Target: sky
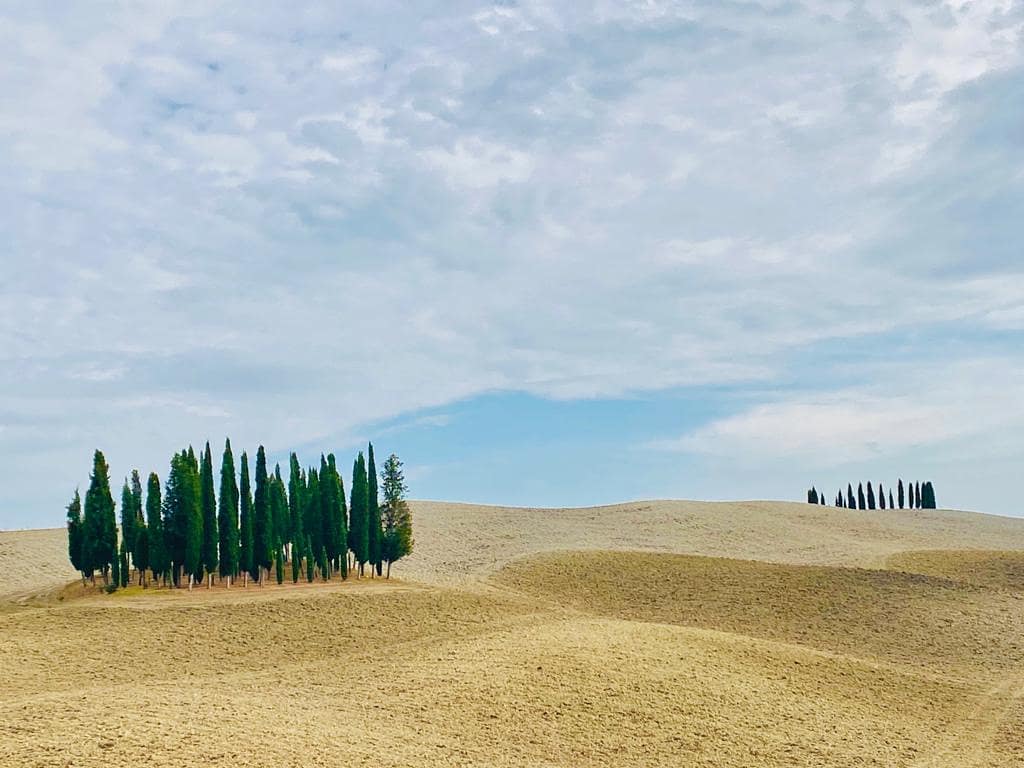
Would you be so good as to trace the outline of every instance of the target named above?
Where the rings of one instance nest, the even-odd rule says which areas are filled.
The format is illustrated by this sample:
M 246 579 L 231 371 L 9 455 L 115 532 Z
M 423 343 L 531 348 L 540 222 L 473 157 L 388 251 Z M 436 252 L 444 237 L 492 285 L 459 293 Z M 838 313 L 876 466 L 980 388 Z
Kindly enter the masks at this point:
M 0 14 L 0 528 L 59 526 L 74 488 L 86 489 L 94 448 L 105 451 L 117 490 L 132 467 L 165 475 L 171 454 L 187 444 L 266 449 L 274 462 L 296 450 L 306 465 L 330 450 L 346 465 L 366 442 L 403 457 L 412 497 L 536 506 L 588 505 L 642 498 L 801 499 L 811 483 L 833 495 L 850 481 L 934 480 L 939 506 L 1024 515 L 1017 486 L 1024 456 L 1024 4 L 1010 0 L 919 2 L 758 1 L 288 2 L 67 3 L 8 0 Z

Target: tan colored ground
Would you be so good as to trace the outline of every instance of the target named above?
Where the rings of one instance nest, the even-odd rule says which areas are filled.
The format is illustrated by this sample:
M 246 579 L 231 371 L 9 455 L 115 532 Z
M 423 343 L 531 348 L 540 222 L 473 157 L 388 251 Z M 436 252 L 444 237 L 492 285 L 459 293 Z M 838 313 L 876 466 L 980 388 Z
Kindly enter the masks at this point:
M 419 502 L 415 506 L 417 555 L 395 570 L 404 580 L 184 592 L 130 590 L 111 596 L 75 597 L 61 532 L 0 533 L 0 590 L 8 607 L 0 616 L 0 766 L 114 765 L 635 766 L 1024 766 L 1024 594 L 1014 576 L 1024 545 L 1024 521 L 947 512 L 860 512 L 775 503 L 725 504 L 653 502 L 585 510 L 517 510 Z M 19 573 L 35 557 L 38 567 L 30 578 Z M 939 553 L 955 547 L 989 552 Z

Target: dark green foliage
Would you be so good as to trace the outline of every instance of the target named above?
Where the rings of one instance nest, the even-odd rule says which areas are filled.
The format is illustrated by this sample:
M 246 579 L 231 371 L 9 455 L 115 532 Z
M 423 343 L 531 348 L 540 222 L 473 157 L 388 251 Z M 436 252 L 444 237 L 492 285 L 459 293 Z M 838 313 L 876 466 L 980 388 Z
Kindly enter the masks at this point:
M 130 552 L 134 545 L 135 531 L 139 515 L 135 507 L 136 498 L 131 487 L 126 479 L 122 489 L 121 508 L 120 512 L 121 528 L 121 536 L 122 540 L 127 546 L 127 550 Z
M 922 508 L 922 500 L 921 487 L 918 481 L 915 485 L 915 494 L 914 496 L 916 504 L 916 508 L 918 509 Z
M 154 579 L 165 578 L 169 569 L 169 558 L 165 540 L 165 532 L 163 520 L 161 515 L 162 509 L 161 489 L 159 479 L 156 473 L 152 473 L 148 476 L 146 502 L 147 524 L 147 542 L 149 558 L 149 567 L 153 574 Z
M 365 461 L 361 451 L 353 465 L 353 477 L 351 489 L 350 512 L 349 547 L 352 551 L 359 566 L 359 574 L 362 575 L 364 564 L 369 560 L 369 538 L 367 521 L 368 489 Z
M 912 509 L 916 508 L 915 488 L 913 483 L 908 483 L 908 508 Z
M 335 546 L 337 554 L 338 566 L 342 578 L 347 580 L 348 572 L 348 511 L 343 480 L 338 470 L 334 453 L 328 455 L 328 464 L 337 485 L 337 504 L 335 511 L 337 522 L 335 527 L 336 533 L 336 542 Z
M 304 498 L 304 504 L 305 516 L 304 525 L 307 536 L 311 543 L 311 549 L 307 549 L 307 554 L 315 560 L 316 554 L 323 545 L 323 524 L 320 475 L 316 468 L 310 467 L 307 473 L 307 483 Z
M 807 491 L 807 504 L 818 504 L 818 494 L 815 488 L 813 487 Z
M 145 570 L 150 567 L 149 550 L 149 529 L 144 526 L 139 526 L 136 531 L 135 550 L 133 554 L 133 560 L 139 576 L 139 581 L 145 585 Z
M 133 469 L 131 475 L 131 484 L 133 500 L 133 506 L 135 522 L 133 534 L 146 524 L 143 507 L 143 491 L 140 474 L 137 469 Z M 134 540 L 128 543 L 129 556 L 134 556 Z
M 273 492 L 278 495 L 272 507 L 273 529 L 274 538 L 283 545 L 291 540 L 291 523 L 286 488 L 283 482 L 280 465 L 276 464 L 273 478 L 274 484 Z
M 240 572 L 246 572 L 258 580 L 257 565 L 254 555 L 254 526 L 253 521 L 254 513 L 247 454 L 243 451 L 241 458 L 240 477 L 240 557 L 239 567 Z
M 110 489 L 109 468 L 101 451 L 96 449 L 90 483 L 84 502 L 83 533 L 83 563 L 85 572 L 91 575 L 96 569 L 100 569 L 106 581 L 110 569 L 117 557 L 117 530 L 114 503 Z
M 895 509 L 895 507 L 893 497 L 892 490 L 890 487 L 889 494 L 889 509 Z
M 300 546 L 299 542 L 293 542 L 291 554 L 291 570 L 293 583 L 297 583 L 299 579 L 301 570 L 302 547 Z
M 368 552 L 369 560 L 378 575 L 382 575 L 382 551 L 383 533 L 378 494 L 378 481 L 372 443 L 368 447 L 368 456 L 367 479 L 368 483 L 367 498 L 367 512 Z
M 886 508 L 886 499 L 884 490 L 881 483 L 879 483 L 878 498 L 879 505 L 880 509 L 885 510 Z
M 119 561 L 120 569 L 120 586 L 125 589 L 128 586 L 130 574 L 129 572 L 128 553 L 125 541 L 122 540 L 121 544 Z
M 856 505 L 854 500 L 854 496 L 852 488 L 852 484 L 848 484 L 847 495 L 847 507 L 851 509 L 856 509 Z
M 305 536 L 305 529 L 303 515 L 303 499 L 305 488 L 305 480 L 302 474 L 296 454 L 292 452 L 289 464 L 288 505 L 290 520 L 289 530 L 292 549 L 291 555 L 293 562 L 301 557 Z
M 819 504 L 823 506 L 825 505 L 824 497 L 823 492 L 819 497 Z
M 220 476 L 218 523 L 219 545 L 219 570 L 221 577 L 235 578 L 239 572 L 239 491 L 236 478 L 234 461 L 230 441 L 226 439 Z
M 858 487 L 858 509 L 862 510 L 866 510 L 866 503 L 864 491 L 862 482 Z
M 258 448 L 255 472 L 255 480 L 253 534 L 254 544 L 253 548 L 254 566 L 268 569 L 272 566 L 273 529 L 272 504 L 269 477 L 267 473 L 266 455 L 263 445 Z
M 381 475 L 383 496 L 382 519 L 383 523 L 382 556 L 387 565 L 387 575 L 389 579 L 391 564 L 412 552 L 413 544 L 411 511 L 405 499 L 407 488 L 405 484 L 402 463 L 395 454 L 391 454 L 386 461 Z
M 922 496 L 921 507 L 927 509 L 935 509 L 937 508 L 933 484 L 929 481 L 922 486 Z
M 314 580 L 314 558 L 311 539 L 308 535 L 307 537 L 304 549 L 306 560 L 306 569 L 307 581 L 311 584 Z
M 199 466 L 191 446 L 187 455 L 182 457 L 180 472 L 180 483 L 178 496 L 179 514 L 184 519 L 185 533 L 184 568 L 193 581 L 198 582 L 203 579 L 203 548 L 204 538 L 203 527 L 204 517 L 202 505 L 202 494 L 199 473 Z
M 904 509 L 905 505 L 905 496 L 904 485 L 902 479 L 898 480 L 897 494 L 898 504 L 900 509 Z
M 867 487 L 867 499 L 868 509 L 872 510 L 876 510 L 876 500 L 872 485 L 869 481 Z
M 216 495 L 213 472 L 212 455 L 209 442 L 207 442 L 203 453 L 200 474 L 200 482 L 202 521 L 202 566 L 206 573 L 211 575 L 217 570 L 219 563 L 219 548 L 220 538 L 218 532 L 218 521 L 216 505 Z
M 275 573 L 277 584 L 279 585 L 283 584 L 284 578 L 284 568 L 283 564 L 284 560 L 284 554 L 282 545 L 279 540 L 275 546 L 274 561 L 275 559 Z
M 82 573 L 83 581 L 86 577 L 85 559 L 83 555 L 83 545 L 84 537 L 82 517 L 82 506 L 79 492 L 77 488 L 73 498 L 67 507 L 68 552 L 70 560 L 74 568 Z

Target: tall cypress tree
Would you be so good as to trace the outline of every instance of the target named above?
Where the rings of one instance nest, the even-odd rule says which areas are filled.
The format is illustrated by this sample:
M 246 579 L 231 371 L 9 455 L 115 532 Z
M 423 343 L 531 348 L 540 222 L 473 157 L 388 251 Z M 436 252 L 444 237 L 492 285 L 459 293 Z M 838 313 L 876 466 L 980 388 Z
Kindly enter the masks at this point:
M 113 561 L 117 558 L 117 530 L 113 498 L 110 489 L 109 468 L 101 451 L 96 450 L 94 454 L 93 469 L 84 502 L 83 531 L 87 552 L 83 551 L 83 564 L 90 575 L 98 568 L 102 573 L 105 583 L 109 583 L 108 578 Z
M 296 454 L 293 452 L 290 457 L 289 465 L 288 504 L 290 519 L 291 547 L 290 556 L 293 562 L 297 559 L 301 559 L 305 535 L 303 504 L 303 499 L 305 484 Z
M 858 488 L 858 509 L 862 510 L 866 510 L 866 503 L 863 485 L 862 483 L 859 483 Z
M 145 525 L 141 525 L 136 528 L 135 550 L 132 555 L 138 574 L 139 582 L 144 588 L 148 586 L 146 576 L 146 569 L 150 567 L 149 552 L 149 530 Z
M 926 481 L 922 487 L 922 492 L 923 498 L 922 503 L 922 507 L 926 509 L 936 509 L 937 507 L 933 485 L 931 481 Z
M 852 487 L 852 484 L 848 484 L 847 495 L 847 507 L 851 509 L 856 509 L 856 504 L 854 499 L 854 495 Z
M 337 485 L 337 502 L 334 510 L 337 521 L 335 528 L 336 535 L 335 550 L 337 552 L 338 568 L 343 579 L 347 579 L 348 571 L 347 542 L 348 538 L 348 518 L 346 498 L 343 480 L 337 467 L 335 455 L 332 453 L 328 455 L 328 464 L 334 481 Z
M 306 574 L 308 583 L 312 583 L 314 580 L 314 550 L 313 552 L 311 537 L 307 536 L 304 549 L 306 560 Z
M 340 533 L 338 529 L 339 484 L 332 469 L 325 457 L 321 455 L 320 479 L 321 497 L 321 519 L 323 527 L 322 538 L 328 559 L 335 564 L 339 555 L 338 538 Z
M 372 443 L 368 447 L 367 488 L 367 515 L 368 547 L 370 561 L 378 576 L 382 575 L 382 548 L 383 534 L 378 494 L 378 481 Z
M 202 564 L 206 574 L 208 587 L 212 587 L 213 576 L 219 565 L 219 547 L 220 539 L 218 529 L 218 521 L 216 505 L 216 495 L 213 472 L 212 455 L 208 440 L 203 453 L 200 474 L 201 508 L 202 512 Z
M 274 492 L 279 495 L 272 508 L 274 530 L 273 534 L 275 541 L 279 541 L 283 547 L 291 538 L 291 523 L 286 491 L 282 476 L 280 464 L 278 462 L 275 466 L 274 475 Z
M 128 553 L 125 540 L 122 540 L 120 547 L 120 556 L 119 560 L 120 568 L 120 587 L 125 588 L 129 585 L 129 576 Z
M 921 488 L 919 482 L 915 482 L 915 492 L 916 508 L 920 509 L 922 505 Z
M 890 486 L 889 495 L 889 509 L 895 509 L 894 501 L 891 487 Z
M 254 501 L 254 565 L 269 572 L 271 566 L 273 525 L 271 499 L 267 469 L 265 449 L 261 444 L 257 452 Z
M 872 510 L 876 510 L 876 501 L 874 493 L 870 480 L 867 485 L 867 495 L 868 509 Z
M 247 454 L 243 451 L 241 456 L 240 481 L 240 568 L 247 578 L 251 576 L 258 578 L 256 571 L 258 567 L 254 553 L 254 511 Z
M 904 509 L 905 505 L 905 494 L 904 485 L 902 479 L 898 479 L 897 494 L 898 504 L 900 509 Z
M 83 541 L 84 541 L 82 516 L 82 506 L 79 492 L 76 488 L 74 496 L 66 509 L 67 513 L 68 547 L 69 558 L 74 568 L 81 573 L 83 585 L 87 577 L 83 552 Z
M 229 588 L 232 580 L 239 574 L 239 491 L 236 478 L 234 460 L 230 442 L 229 438 L 225 442 L 220 478 L 218 531 L 219 535 L 219 570 L 221 578 L 227 578 Z
M 187 458 L 183 465 L 183 484 L 181 497 L 182 511 L 185 521 L 185 570 L 190 578 L 190 585 L 202 581 L 204 573 L 203 553 L 204 535 L 204 517 L 199 465 L 191 446 Z
M 353 467 L 353 477 L 351 486 L 349 544 L 358 565 L 358 574 L 362 577 L 364 570 L 364 564 L 368 561 L 369 545 L 367 519 L 368 489 L 365 462 L 362 452 L 359 452 Z
M 284 580 L 284 574 L 283 561 L 284 557 L 283 548 L 279 540 L 275 545 L 274 554 L 276 580 L 278 585 L 282 585 Z
M 121 575 L 121 561 L 120 556 L 116 551 L 111 563 L 111 575 L 110 580 L 105 587 L 108 592 L 114 592 L 122 586 Z
M 153 472 L 149 475 L 147 483 L 146 506 L 147 519 L 149 566 L 155 580 L 163 578 L 165 583 L 169 565 L 162 514 L 162 503 L 160 482 L 157 473 Z
M 878 500 L 880 509 L 885 510 L 886 508 L 886 500 L 885 493 L 883 487 L 881 483 L 879 483 L 878 489 Z
M 915 488 L 913 483 L 908 483 L 908 508 L 913 510 L 916 506 L 915 493 Z
M 818 505 L 818 495 L 816 489 L 812 485 L 812 488 L 807 491 L 807 503 Z
M 307 556 L 315 559 L 320 548 L 323 544 L 323 530 L 321 492 L 319 474 L 315 467 L 310 467 L 307 473 L 307 485 L 304 497 L 304 507 L 306 512 L 305 529 L 313 549 L 306 551 Z
M 186 503 L 181 497 L 186 491 L 187 481 L 184 477 L 185 465 L 188 461 L 186 452 L 183 451 L 172 456 L 170 467 L 164 487 L 163 503 L 165 539 L 171 580 L 175 587 L 179 586 L 182 569 L 184 567 L 186 530 L 187 528 Z

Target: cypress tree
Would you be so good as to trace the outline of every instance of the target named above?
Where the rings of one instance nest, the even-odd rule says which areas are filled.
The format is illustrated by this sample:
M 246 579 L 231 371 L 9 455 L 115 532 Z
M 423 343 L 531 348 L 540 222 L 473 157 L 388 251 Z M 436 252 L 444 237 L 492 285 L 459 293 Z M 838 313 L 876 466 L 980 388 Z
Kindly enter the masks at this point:
M 307 534 L 305 550 L 307 582 L 312 583 L 314 580 L 314 557 L 311 539 Z
M 247 580 L 249 576 L 259 577 L 256 572 L 257 566 L 254 551 L 254 514 L 247 454 L 243 451 L 241 458 L 240 482 L 240 568 Z
M 921 489 L 919 481 L 915 485 L 915 492 L 916 508 L 921 509 L 922 505 Z
M 913 510 L 916 506 L 915 493 L 914 483 L 908 483 L 908 508 Z
M 872 485 L 869 480 L 867 487 L 867 495 L 868 509 L 872 510 L 876 510 L 876 501 Z
M 94 454 L 93 470 L 90 479 L 90 485 L 84 500 L 83 535 L 83 565 L 90 576 L 98 568 L 102 573 L 105 583 L 109 583 L 108 577 L 113 561 L 117 559 L 117 530 L 113 498 L 110 490 L 109 475 L 109 468 L 101 451 L 96 450 Z
M 75 495 L 67 507 L 68 553 L 73 567 L 81 573 L 83 585 L 87 577 L 84 558 L 83 557 L 84 543 L 83 524 L 81 514 L 82 505 L 79 492 L 76 488 Z
M 219 566 L 221 578 L 227 578 L 229 588 L 232 580 L 239 574 L 239 491 L 236 478 L 233 455 L 229 438 L 225 442 L 220 478 L 218 531 L 219 535 Z
M 413 550 L 412 520 L 411 511 L 405 499 L 407 490 L 402 469 L 402 463 L 395 454 L 391 454 L 386 461 L 382 475 L 384 503 L 382 510 L 383 527 L 382 554 L 387 564 L 387 578 L 390 578 L 391 564 L 409 554 Z
M 301 568 L 302 548 L 300 547 L 298 542 L 293 542 L 291 554 L 291 567 L 293 584 L 298 582 Z
M 165 539 L 172 585 L 179 586 L 182 568 L 184 567 L 187 524 L 186 503 L 183 499 L 187 482 L 183 475 L 187 461 L 187 453 L 183 451 L 172 456 L 169 472 L 164 487 L 163 506 Z
M 854 496 L 852 488 L 852 484 L 848 484 L 847 495 L 847 507 L 851 509 L 855 509 L 857 508 L 854 500 Z
M 133 509 L 135 522 L 133 528 L 133 536 L 137 535 L 137 531 L 146 525 L 143 507 L 143 492 L 140 474 L 137 469 L 133 469 L 131 473 L 131 484 L 133 500 Z M 130 556 L 134 559 L 134 539 L 129 545 L 128 551 Z
M 337 521 L 335 528 L 336 533 L 335 548 L 337 554 L 338 568 L 343 579 L 347 579 L 348 571 L 347 543 L 348 539 L 348 513 L 343 480 L 337 467 L 335 455 L 331 452 L 328 456 L 328 463 L 333 479 L 337 486 L 337 502 L 334 510 Z
M 293 562 L 300 557 L 305 537 L 305 529 L 303 517 L 303 499 L 305 484 L 296 454 L 293 452 L 290 457 L 289 466 L 290 470 L 288 488 L 288 504 L 290 520 L 291 548 L 290 556 Z
M 213 576 L 219 565 L 219 546 L 220 542 L 212 461 L 212 455 L 209 442 L 207 440 L 203 454 L 200 475 L 201 502 L 202 518 L 202 564 L 207 576 L 208 588 L 212 587 Z
M 825 506 L 824 496 L 823 492 L 821 493 L 819 497 L 819 505 Z
M 204 517 L 199 467 L 194 452 L 190 446 L 187 460 L 183 462 L 182 475 L 183 483 L 180 497 L 185 524 L 185 557 L 184 561 L 185 571 L 190 576 L 189 587 L 203 580 Z
M 129 576 L 128 553 L 125 540 L 122 540 L 120 550 L 120 586 L 123 588 L 127 588 L 129 581 Z
M 922 507 L 926 509 L 936 509 L 937 507 L 933 485 L 931 481 L 927 481 L 922 487 L 922 492 L 923 498 Z
M 358 566 L 358 572 L 361 577 L 364 571 L 364 564 L 368 561 L 369 545 L 367 520 L 368 488 L 364 456 L 360 451 L 353 465 L 353 477 L 351 489 L 350 512 L 349 546 L 353 553 Z
M 337 510 L 339 502 L 338 496 L 339 486 L 330 466 L 325 457 L 321 455 L 320 479 L 321 501 L 321 521 L 323 526 L 322 539 L 329 561 L 336 562 L 339 553 L 338 542 L 338 515 Z
M 893 497 L 892 490 L 890 487 L 889 494 L 889 509 L 895 509 L 895 507 Z
M 255 472 L 254 515 L 253 526 L 254 536 L 254 566 L 268 571 L 271 566 L 273 522 L 272 515 L 272 503 L 266 461 L 265 449 L 261 444 L 258 449 Z M 259 573 L 262 584 L 262 569 Z
M 378 576 L 382 575 L 382 548 L 383 534 L 378 495 L 378 481 L 372 443 L 368 445 L 367 489 L 367 513 L 368 547 L 370 561 Z
M 306 512 L 305 529 L 311 543 L 311 549 L 307 549 L 307 555 L 315 561 L 318 552 L 323 545 L 323 529 L 321 491 L 321 485 L 318 471 L 314 467 L 310 467 L 307 473 L 307 484 L 304 502 Z
M 139 526 L 136 530 L 135 550 L 133 556 L 139 579 L 139 583 L 145 588 L 147 587 L 146 573 L 146 569 L 150 567 L 149 552 L 149 529 L 145 526 Z
M 120 517 L 121 523 L 121 537 L 129 552 L 134 546 L 134 534 L 138 516 L 135 509 L 135 496 L 126 478 L 123 485 L 122 492 Z
M 147 516 L 147 543 L 149 558 L 149 564 L 154 580 L 163 578 L 166 585 L 166 577 L 169 566 L 163 521 L 161 514 L 162 510 L 161 489 L 158 475 L 154 472 L 149 475 L 147 483 L 146 508 Z
M 272 513 L 275 539 L 283 546 L 291 540 L 291 533 L 290 510 L 288 504 L 287 495 L 283 481 L 280 464 L 275 464 L 273 492 L 278 495 L 272 507 Z
M 283 556 L 283 547 L 279 540 L 275 546 L 275 554 L 274 558 L 275 562 L 275 572 L 277 584 L 282 586 L 284 579 Z
M 885 493 L 881 483 L 879 483 L 878 499 L 879 503 L 879 508 L 885 511 L 886 507 L 886 502 Z
M 121 559 L 119 554 L 115 552 L 115 555 L 112 560 L 110 566 L 111 566 L 110 579 L 106 586 L 107 593 L 111 593 L 120 588 L 122 584 L 121 579 Z
M 858 484 L 858 509 L 862 510 L 866 510 L 866 504 L 864 491 L 862 482 Z
M 904 485 L 902 479 L 898 479 L 897 493 L 897 497 L 899 509 L 904 509 L 905 505 L 905 494 Z
M 813 487 L 807 491 L 807 504 L 818 504 L 818 495 L 815 488 Z

